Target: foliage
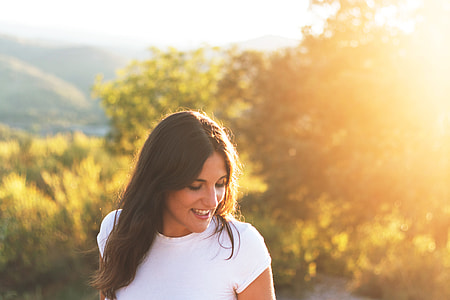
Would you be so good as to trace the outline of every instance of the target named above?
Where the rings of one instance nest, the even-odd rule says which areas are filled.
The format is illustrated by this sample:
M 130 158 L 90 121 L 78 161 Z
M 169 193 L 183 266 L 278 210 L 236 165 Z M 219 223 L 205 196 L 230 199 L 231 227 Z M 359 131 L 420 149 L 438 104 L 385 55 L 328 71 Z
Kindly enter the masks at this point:
M 185 52 L 170 48 L 166 53 L 156 48 L 150 48 L 150 59 L 142 62 L 135 61 L 122 71 L 117 79 L 104 83 L 100 77 L 95 85 L 94 92 L 101 100 L 106 113 L 111 120 L 112 130 L 109 135 L 109 139 L 115 151 L 131 154 L 138 149 L 148 132 L 160 118 L 164 114 L 175 111 L 181 108 L 195 108 L 212 113 L 216 108 L 213 98 L 215 92 L 221 63 L 217 56 L 217 50 L 202 48 L 196 50 Z
M 448 115 L 450 111 L 447 86 L 449 61 L 425 41 L 435 45 L 426 24 L 417 23 L 417 33 L 409 35 L 397 30 L 372 24 L 363 30 L 355 30 L 344 20 L 358 8 L 365 9 L 364 17 L 372 8 L 372 15 L 388 4 L 369 8 L 364 1 L 340 1 L 340 8 L 320 36 L 307 35 L 299 48 L 265 56 L 255 53 L 243 53 L 233 61 L 248 61 L 249 56 L 255 56 L 252 67 L 235 64 L 223 79 L 236 86 L 227 86 L 226 91 L 236 91 L 246 103 L 246 108 L 235 123 L 239 137 L 238 143 L 249 153 L 259 175 L 268 186 L 259 203 L 266 208 L 244 211 L 265 216 L 260 229 L 267 234 L 267 242 L 274 253 L 274 270 L 277 283 L 296 282 L 298 278 L 308 278 L 309 262 L 304 256 L 312 246 L 317 252 L 312 261 L 320 272 L 336 272 L 354 277 L 361 291 L 388 299 L 416 299 L 408 290 L 436 295 L 436 298 L 447 298 L 450 294 L 443 281 L 450 275 L 448 266 L 442 267 L 438 260 L 448 260 L 448 243 L 450 208 L 448 204 L 450 167 L 448 159 L 449 143 Z M 306 242 L 302 231 L 314 232 L 315 238 Z M 433 245 L 426 254 L 422 254 L 423 243 Z M 407 276 L 401 268 L 410 261 Z M 377 281 L 376 290 L 365 287 Z M 377 242 L 379 235 L 387 239 Z M 283 240 L 288 235 L 289 244 Z M 393 264 L 395 259 L 402 262 Z
M 32 185 L 26 185 L 26 179 L 16 174 L 12 173 L 3 178 L 3 182 L 0 192 L 1 204 L 0 208 L 2 217 L 1 228 L 1 235 L 0 270 L 4 271 L 9 269 L 10 275 L 9 280 L 16 281 L 22 280 L 27 281 L 24 276 L 27 270 L 31 269 L 35 272 L 39 273 L 47 271 L 51 268 L 51 262 L 42 258 L 48 257 L 47 253 L 57 249 L 56 245 L 58 241 L 52 229 L 54 224 L 52 222 L 57 212 L 55 203 L 45 196 Z M 23 272 L 17 272 L 21 267 Z M 16 272 L 11 270 L 15 268 Z
M 355 285 L 360 293 L 366 294 L 383 299 L 446 299 L 450 294 L 448 286 L 450 262 L 450 243 L 443 247 L 438 246 L 435 239 L 430 233 L 411 235 L 407 227 L 404 217 L 398 211 L 378 218 L 373 222 L 359 226 L 354 237 L 358 239 L 358 244 L 354 250 L 356 255 L 349 261 L 349 265 L 354 275 Z
M 14 290 L 26 290 L 31 286 L 37 286 L 52 283 L 57 279 L 63 281 L 76 277 L 77 273 L 67 273 L 68 268 L 81 272 L 82 265 L 92 264 L 92 255 L 84 256 L 83 252 L 95 248 L 95 238 L 101 218 L 114 207 L 114 199 L 126 176 L 129 159 L 117 157 L 112 159 L 104 148 L 102 138 L 88 138 L 79 132 L 72 135 L 60 135 L 44 138 L 24 136 L 17 137 L 13 134 L 4 134 L 14 137 L 0 141 L 0 159 L 2 163 L 0 173 L 2 180 L 0 187 L 0 283 L 0 295 L 9 294 Z

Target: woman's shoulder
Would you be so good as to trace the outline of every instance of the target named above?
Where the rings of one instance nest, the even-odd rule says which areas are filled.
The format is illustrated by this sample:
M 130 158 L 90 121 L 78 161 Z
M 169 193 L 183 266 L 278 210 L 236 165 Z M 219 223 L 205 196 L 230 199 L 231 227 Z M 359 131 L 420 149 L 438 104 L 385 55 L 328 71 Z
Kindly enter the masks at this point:
M 248 230 L 249 229 L 254 228 L 253 225 L 247 222 L 235 219 L 236 218 L 233 218 L 228 220 L 228 223 L 238 231 L 240 232 L 238 233 L 242 233 Z
M 259 231 L 250 223 L 247 222 L 234 219 L 232 219 L 228 221 L 231 226 L 230 226 L 234 233 L 237 233 L 239 237 L 247 239 L 259 239 L 263 240 L 263 238 Z
M 257 229 L 251 224 L 247 222 L 236 220 L 229 220 L 229 224 L 233 231 L 233 235 L 235 239 L 236 251 L 233 260 L 239 267 L 239 272 L 243 272 L 245 274 L 244 278 L 248 278 L 255 279 L 251 274 L 258 275 L 271 264 L 271 258 L 263 237 Z
M 113 226 L 115 222 L 117 222 L 118 219 L 122 211 L 122 209 L 117 209 L 119 210 L 114 210 L 108 213 L 103 219 L 101 224 L 102 228 L 103 226 L 110 227 L 108 226 Z
M 97 236 L 97 240 L 99 248 L 101 255 L 103 255 L 104 247 L 105 249 L 106 242 L 110 234 L 114 227 L 115 222 L 116 223 L 121 212 L 121 210 L 114 210 L 106 215 L 103 219 L 100 226 L 100 230 Z
M 117 222 L 122 211 L 121 209 L 117 209 L 119 210 L 114 210 L 108 213 L 103 219 L 100 226 L 99 237 L 103 238 L 107 238 L 112 230 L 114 226 Z

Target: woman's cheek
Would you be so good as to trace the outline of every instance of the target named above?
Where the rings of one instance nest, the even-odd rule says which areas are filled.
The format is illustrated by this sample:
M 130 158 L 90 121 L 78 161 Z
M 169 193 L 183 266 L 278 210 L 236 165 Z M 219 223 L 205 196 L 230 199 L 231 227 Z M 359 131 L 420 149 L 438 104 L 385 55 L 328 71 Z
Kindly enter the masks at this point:
M 223 187 L 224 188 L 219 188 L 216 193 L 217 193 L 218 202 L 220 202 L 224 199 L 225 193 L 225 188 Z

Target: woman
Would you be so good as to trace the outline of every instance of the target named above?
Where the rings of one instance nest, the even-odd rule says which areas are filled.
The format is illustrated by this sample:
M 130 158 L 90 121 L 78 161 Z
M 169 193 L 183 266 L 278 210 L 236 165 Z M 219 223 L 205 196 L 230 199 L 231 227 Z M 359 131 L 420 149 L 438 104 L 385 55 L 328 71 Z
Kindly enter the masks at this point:
M 99 290 L 101 299 L 164 299 L 174 300 L 181 299 L 225 299 L 254 300 L 275 299 L 273 287 L 270 256 L 262 238 L 252 226 L 235 220 L 238 165 L 238 156 L 225 131 L 204 114 L 191 111 L 173 113 L 161 121 L 149 136 L 141 150 L 134 173 L 122 196 L 119 210 L 111 212 L 104 218 L 97 238 L 100 252 L 100 266 L 92 285 Z

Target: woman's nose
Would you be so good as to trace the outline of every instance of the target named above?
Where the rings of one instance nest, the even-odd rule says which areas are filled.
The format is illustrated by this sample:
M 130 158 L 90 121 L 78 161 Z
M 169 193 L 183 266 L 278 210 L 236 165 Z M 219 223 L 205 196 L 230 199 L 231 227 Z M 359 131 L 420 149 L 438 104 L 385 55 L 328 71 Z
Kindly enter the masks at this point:
M 207 207 L 211 209 L 215 208 L 218 204 L 219 200 L 219 191 L 215 188 L 217 187 L 211 187 L 213 188 L 209 188 L 205 196 L 204 197 L 204 204 L 208 206 Z

